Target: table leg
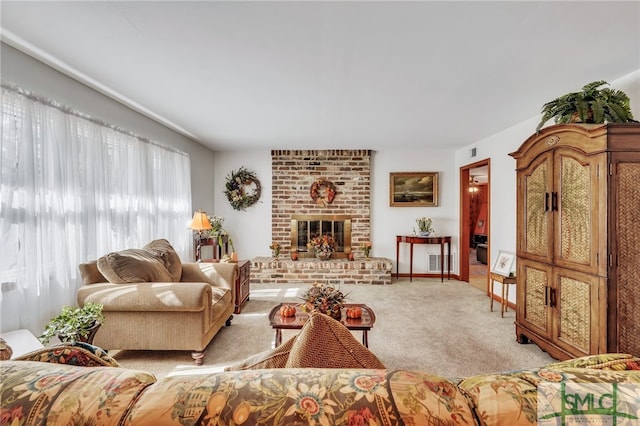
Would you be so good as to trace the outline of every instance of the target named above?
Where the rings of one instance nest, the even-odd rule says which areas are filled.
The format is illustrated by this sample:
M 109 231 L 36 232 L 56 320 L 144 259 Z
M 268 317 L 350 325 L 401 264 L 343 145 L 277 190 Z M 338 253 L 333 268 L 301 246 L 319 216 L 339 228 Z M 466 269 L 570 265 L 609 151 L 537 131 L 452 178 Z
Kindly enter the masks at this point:
M 504 317 L 505 307 L 506 309 L 506 302 L 507 302 L 505 297 L 508 297 L 508 284 L 505 284 L 503 281 L 502 285 L 502 289 L 501 312 L 501 317 Z M 505 288 L 506 286 L 506 290 L 507 296 L 505 296 Z
M 451 242 L 449 241 L 447 242 L 448 252 L 448 280 L 450 280 L 451 261 Z
M 275 347 L 281 346 L 280 345 L 282 341 L 282 333 L 281 329 L 276 329 L 275 334 Z
M 493 312 L 493 296 L 494 286 L 494 282 L 493 278 L 490 278 L 490 312 Z
M 364 346 L 368 348 L 368 330 L 363 330 L 362 342 Z
M 397 240 L 396 247 L 396 277 L 398 281 L 399 279 L 399 252 L 400 242 L 401 241 Z
M 444 276 L 444 241 L 441 241 L 440 244 L 440 252 L 441 256 L 440 260 L 441 260 L 440 264 L 441 268 L 441 282 L 443 282 Z
M 413 258 L 413 244 L 411 241 L 410 246 L 410 282 L 412 282 L 412 276 Z

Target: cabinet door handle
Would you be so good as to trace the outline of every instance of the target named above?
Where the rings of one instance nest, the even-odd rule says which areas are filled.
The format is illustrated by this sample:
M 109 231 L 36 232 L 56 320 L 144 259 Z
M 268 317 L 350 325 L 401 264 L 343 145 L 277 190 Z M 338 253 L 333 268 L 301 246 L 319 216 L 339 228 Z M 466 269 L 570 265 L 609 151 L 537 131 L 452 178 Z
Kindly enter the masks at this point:
M 556 289 L 554 288 L 550 288 L 550 307 L 555 307 L 556 305 Z
M 545 287 L 545 292 L 544 305 L 547 306 L 548 306 L 549 302 L 549 293 L 550 287 L 546 286 Z
M 558 196 L 557 192 L 552 192 L 551 201 L 551 210 L 553 211 L 557 211 L 558 209 Z
M 544 207 L 544 212 L 549 211 L 549 194 L 547 191 L 545 194 Z

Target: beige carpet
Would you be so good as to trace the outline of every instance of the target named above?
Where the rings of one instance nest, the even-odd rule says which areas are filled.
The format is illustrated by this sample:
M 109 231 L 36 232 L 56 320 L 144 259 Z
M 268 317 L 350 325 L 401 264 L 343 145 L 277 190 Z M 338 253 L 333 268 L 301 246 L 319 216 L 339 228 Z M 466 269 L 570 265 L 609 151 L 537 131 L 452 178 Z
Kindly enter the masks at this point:
M 537 367 L 554 361 L 534 344 L 520 345 L 515 340 L 514 312 L 510 310 L 501 318 L 499 308 L 489 311 L 489 300 L 485 293 L 467 283 L 453 280 L 442 283 L 437 279 L 416 279 L 411 283 L 406 280 L 395 281 L 390 285 L 344 285 L 342 291 L 349 293 L 347 301 L 353 303 L 365 303 L 373 309 L 377 317 L 375 325 L 369 333 L 369 347 L 390 370 L 405 369 L 421 370 L 448 377 L 460 377 L 476 374 Z M 258 284 L 251 287 L 251 296 L 241 314 L 235 315 L 231 326 L 222 328 L 207 348 L 203 366 L 195 367 L 188 351 L 115 351 L 109 352 L 125 367 L 150 371 L 160 377 L 170 374 L 188 374 L 220 371 L 226 366 L 253 354 L 273 348 L 274 332 L 270 327 L 267 316 L 272 307 L 282 301 L 296 302 L 308 286 L 302 285 L 277 286 Z M 283 341 L 297 332 L 284 330 Z M 356 337 L 361 340 L 361 332 L 353 331 Z

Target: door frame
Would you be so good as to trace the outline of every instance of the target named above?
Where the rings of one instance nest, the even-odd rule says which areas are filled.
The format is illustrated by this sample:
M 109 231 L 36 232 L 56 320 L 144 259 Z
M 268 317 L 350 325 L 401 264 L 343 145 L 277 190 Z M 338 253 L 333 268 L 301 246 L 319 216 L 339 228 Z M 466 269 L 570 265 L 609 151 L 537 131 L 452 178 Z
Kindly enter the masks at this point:
M 490 158 L 489 158 L 469 164 L 460 167 L 460 221 L 459 225 L 460 243 L 460 280 L 469 282 L 469 262 L 468 262 L 470 250 L 469 245 L 470 233 L 468 224 L 470 219 L 470 201 L 471 197 L 469 191 L 470 170 L 482 166 L 487 166 L 488 173 L 487 188 L 487 247 L 487 259 L 489 264 L 490 253 L 491 211 L 491 185 Z M 487 287 L 486 292 L 489 296 L 489 275 L 487 272 Z

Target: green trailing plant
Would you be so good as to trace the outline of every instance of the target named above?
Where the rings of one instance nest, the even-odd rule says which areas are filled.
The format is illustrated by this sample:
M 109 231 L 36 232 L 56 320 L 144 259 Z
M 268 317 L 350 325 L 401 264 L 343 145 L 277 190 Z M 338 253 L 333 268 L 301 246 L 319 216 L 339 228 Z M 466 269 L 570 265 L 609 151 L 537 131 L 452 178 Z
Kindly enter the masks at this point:
M 103 312 L 103 305 L 98 303 L 88 302 L 82 307 L 77 307 L 63 306 L 61 312 L 58 316 L 51 319 L 39 339 L 45 345 L 49 343 L 51 338 L 56 336 L 63 342 L 86 341 L 93 329 L 103 323 L 105 319 Z
M 635 121 L 632 115 L 629 97 L 622 91 L 609 88 L 599 88 L 604 85 L 608 85 L 607 81 L 595 81 L 584 86 L 580 92 L 569 93 L 544 104 L 541 111 L 543 115 L 536 129 L 537 133 L 547 121 L 553 118 L 556 124 L 579 123 L 630 122 Z

